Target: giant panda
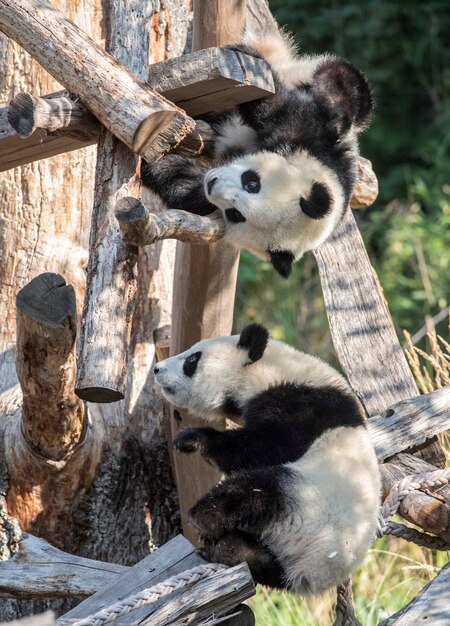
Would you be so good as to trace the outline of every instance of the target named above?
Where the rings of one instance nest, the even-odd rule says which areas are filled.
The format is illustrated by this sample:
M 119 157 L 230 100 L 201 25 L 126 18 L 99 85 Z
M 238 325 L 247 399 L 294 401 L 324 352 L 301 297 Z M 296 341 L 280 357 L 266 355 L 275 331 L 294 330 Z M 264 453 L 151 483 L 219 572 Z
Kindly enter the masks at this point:
M 194 160 L 175 154 L 166 155 L 153 165 L 144 164 L 141 175 L 143 183 L 159 195 L 168 207 L 206 215 L 220 208 L 226 224 L 225 238 L 237 246 L 245 248 L 262 258 L 267 259 L 284 278 L 289 275 L 294 261 L 300 260 L 305 251 L 316 248 L 332 233 L 349 203 L 356 175 L 358 158 L 357 134 L 369 125 L 373 107 L 371 88 L 361 72 L 345 60 L 329 55 L 298 57 L 288 37 L 277 31 L 256 36 L 248 34 L 243 43 L 229 46 L 238 51 L 263 58 L 271 65 L 275 86 L 275 94 L 243 104 L 223 113 L 203 117 L 216 130 L 215 153 L 215 167 L 207 169 Z
M 154 369 L 156 380 L 168 401 L 206 420 L 211 426 L 182 429 L 174 439 L 174 449 L 187 454 L 198 452 L 224 474 L 223 479 L 195 504 L 189 513 L 189 520 L 204 540 L 203 555 L 211 561 L 234 565 L 246 560 L 256 582 L 306 595 L 318 594 L 345 581 L 363 558 L 375 536 L 380 497 L 380 477 L 376 458 L 357 400 L 345 379 L 333 368 L 319 359 L 270 338 L 267 329 L 257 324 L 250 324 L 238 335 L 203 340 L 184 352 L 157 363 Z M 223 431 L 211 427 L 225 416 L 241 422 L 241 428 Z

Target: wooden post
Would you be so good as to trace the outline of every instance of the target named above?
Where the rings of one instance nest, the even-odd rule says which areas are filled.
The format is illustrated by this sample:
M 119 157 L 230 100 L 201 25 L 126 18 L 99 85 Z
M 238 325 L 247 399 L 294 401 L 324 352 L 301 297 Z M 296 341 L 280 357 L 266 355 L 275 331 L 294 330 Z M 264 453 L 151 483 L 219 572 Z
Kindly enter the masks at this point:
M 41 0 L 0 0 L 0 30 L 20 44 L 53 76 L 63 84 L 69 91 L 77 96 L 102 123 L 130 148 L 150 161 L 173 145 L 177 144 L 194 126 L 194 122 L 184 112 L 136 78 L 58 11 Z M 127 53 L 133 58 L 133 35 L 131 25 L 135 24 L 139 10 L 135 16 L 130 7 L 130 39 L 118 55 L 125 61 Z M 138 78 L 146 79 L 141 67 L 136 63 Z M 117 46 L 122 46 L 122 42 L 117 41 Z M 122 24 L 126 21 L 120 16 Z
M 124 195 L 140 197 L 140 186 L 137 156 L 105 129 L 101 129 L 98 147 L 94 204 L 91 228 L 87 282 L 77 360 L 76 393 L 83 399 L 95 402 L 114 402 L 124 398 L 127 379 L 128 349 L 136 289 L 134 270 L 138 249 L 124 243 L 112 211 L 118 199 Z M 108 49 L 140 79 L 146 77 L 148 61 L 148 39 L 146 10 L 137 11 L 124 0 L 119 0 L 112 5 L 107 42 Z M 125 41 L 129 42 L 125 48 L 121 43 Z M 144 1 L 143 8 L 149 4 Z
M 222 240 L 209 246 L 194 246 L 184 243 L 177 243 L 172 321 L 171 354 L 179 353 L 201 339 L 217 335 L 225 335 L 231 333 L 239 255 L 238 251 Z M 224 45 L 238 40 L 245 25 L 245 1 L 225 0 L 194 0 L 193 49 L 197 50 L 212 45 Z M 198 455 L 182 455 L 177 452 L 174 456 L 175 470 L 184 534 L 195 543 L 197 537 L 186 521 L 186 511 L 220 478 L 220 474 Z M 175 410 L 172 414 L 171 424 L 173 437 L 182 427 L 201 423 L 185 411 L 179 412 Z
M 75 373 L 76 306 L 73 287 L 66 285 L 65 280 L 60 275 L 47 273 L 39 276 L 26 285 L 18 294 L 16 299 L 17 313 L 17 340 L 16 367 L 23 394 L 22 430 L 27 443 L 43 457 L 56 461 L 66 457 L 79 443 L 85 427 L 85 413 L 83 403 L 74 395 L 73 384 Z

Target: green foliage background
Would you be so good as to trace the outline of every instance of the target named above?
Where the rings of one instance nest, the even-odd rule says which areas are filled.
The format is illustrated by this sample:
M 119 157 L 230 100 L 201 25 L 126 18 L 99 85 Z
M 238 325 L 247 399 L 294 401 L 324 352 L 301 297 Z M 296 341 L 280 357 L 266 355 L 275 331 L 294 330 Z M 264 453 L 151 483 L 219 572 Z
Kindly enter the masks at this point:
M 280 23 L 293 33 L 303 53 L 333 52 L 348 59 L 365 72 L 373 85 L 377 106 L 374 123 L 361 137 L 361 153 L 372 161 L 380 183 L 380 195 L 374 207 L 355 212 L 369 253 L 383 287 L 398 331 L 405 329 L 413 333 L 423 326 L 425 315 L 434 315 L 449 305 L 448 283 L 450 260 L 450 96 L 450 10 L 447 0 L 412 1 L 370 0 L 366 2 L 331 0 L 270 0 L 270 7 Z M 309 254 L 299 263 L 288 281 L 281 280 L 268 265 L 243 252 L 240 268 L 235 325 L 237 330 L 250 320 L 257 320 L 268 325 L 275 336 L 330 360 L 334 357 L 314 259 Z M 446 327 L 445 320 L 437 329 L 443 333 Z

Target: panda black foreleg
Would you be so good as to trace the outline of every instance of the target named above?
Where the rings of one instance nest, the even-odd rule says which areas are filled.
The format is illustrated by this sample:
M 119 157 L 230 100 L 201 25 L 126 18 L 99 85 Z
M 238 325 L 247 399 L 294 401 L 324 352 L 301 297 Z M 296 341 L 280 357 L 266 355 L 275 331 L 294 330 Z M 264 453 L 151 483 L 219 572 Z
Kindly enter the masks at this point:
M 248 469 L 269 464 L 274 465 L 268 455 L 271 443 L 270 439 L 266 440 L 263 432 L 254 431 L 250 432 L 245 427 L 234 430 L 219 431 L 209 427 L 198 427 L 196 428 L 185 428 L 174 438 L 173 445 L 176 450 L 185 453 L 200 452 L 202 456 L 223 472 L 227 474 L 237 470 Z
M 206 559 L 212 562 L 225 564 L 231 567 L 238 565 L 243 562 L 247 563 L 254 579 L 256 583 L 262 584 L 277 588 L 285 588 L 285 580 L 284 571 L 279 562 L 269 550 L 255 537 L 239 531 L 234 531 L 223 536 L 215 543 L 208 543 L 204 548 L 200 550 L 200 554 Z
M 214 487 L 193 506 L 188 513 L 188 519 L 202 537 L 215 541 L 228 532 L 237 530 L 259 534 L 262 530 L 273 522 L 284 510 L 286 501 L 285 486 L 290 476 L 288 471 L 280 466 L 237 472 Z
M 200 215 L 207 215 L 216 210 L 216 207 L 207 200 L 204 190 L 203 180 L 207 169 L 194 161 L 180 155 L 168 154 L 153 164 L 143 163 L 141 170 L 142 183 L 160 197 L 169 208 L 183 210 Z

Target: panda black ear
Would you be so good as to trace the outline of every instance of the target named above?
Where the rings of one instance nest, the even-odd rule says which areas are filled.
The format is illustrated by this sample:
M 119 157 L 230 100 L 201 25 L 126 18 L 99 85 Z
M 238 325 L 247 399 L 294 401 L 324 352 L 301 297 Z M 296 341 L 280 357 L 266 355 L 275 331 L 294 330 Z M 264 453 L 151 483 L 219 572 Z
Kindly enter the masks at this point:
M 248 353 L 248 357 L 251 363 L 258 361 L 263 355 L 267 345 L 269 337 L 269 333 L 267 329 L 261 325 L 256 323 L 254 323 L 245 327 L 241 333 L 237 346 L 247 351 Z
M 314 183 L 312 186 L 309 197 L 307 199 L 303 198 L 300 199 L 300 206 L 302 211 L 308 216 L 313 219 L 322 219 L 331 210 L 331 196 L 326 186 L 320 183 Z
M 365 76 L 355 67 L 343 59 L 331 57 L 320 64 L 313 76 L 312 91 L 322 109 L 327 112 L 329 119 L 327 125 L 330 131 L 334 132 L 338 138 L 348 130 L 352 124 L 358 132 L 368 127 L 370 123 L 374 107 L 372 90 Z

